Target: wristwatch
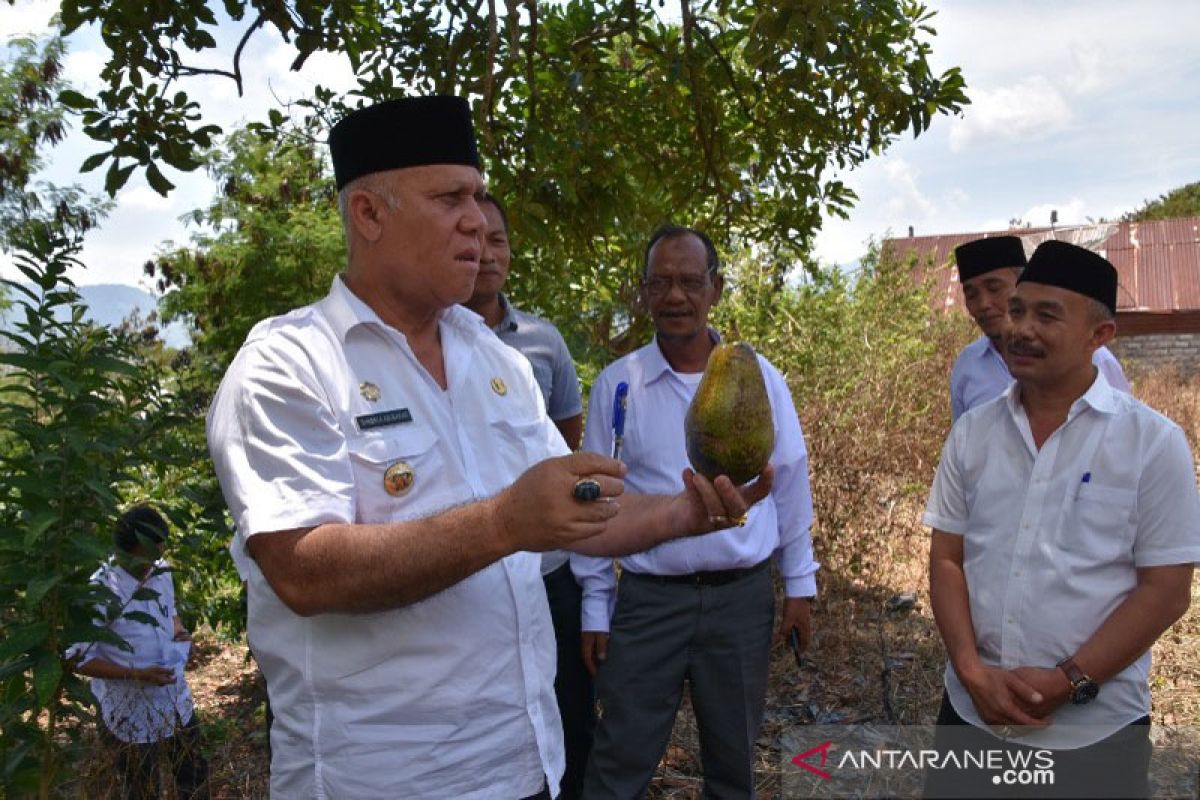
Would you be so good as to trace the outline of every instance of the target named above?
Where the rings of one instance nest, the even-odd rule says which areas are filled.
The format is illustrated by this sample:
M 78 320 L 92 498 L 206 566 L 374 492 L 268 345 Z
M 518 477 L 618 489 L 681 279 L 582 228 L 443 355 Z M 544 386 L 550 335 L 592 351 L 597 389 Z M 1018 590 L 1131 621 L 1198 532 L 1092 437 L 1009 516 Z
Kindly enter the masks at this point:
M 1058 663 L 1057 667 L 1063 670 L 1070 684 L 1070 700 L 1073 704 L 1080 705 L 1087 704 L 1096 698 L 1100 689 L 1099 684 L 1087 675 L 1077 666 L 1072 657 L 1067 657 Z

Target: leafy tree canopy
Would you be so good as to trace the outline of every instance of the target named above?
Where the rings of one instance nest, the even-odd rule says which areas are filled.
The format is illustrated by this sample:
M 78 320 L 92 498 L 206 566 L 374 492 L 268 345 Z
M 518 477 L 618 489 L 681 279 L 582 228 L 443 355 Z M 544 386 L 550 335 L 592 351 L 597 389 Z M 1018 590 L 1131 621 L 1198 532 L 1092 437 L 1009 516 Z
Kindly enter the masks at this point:
M 65 109 L 57 103 L 57 95 L 67 87 L 61 76 L 61 61 L 66 51 L 62 38 L 53 37 L 43 41 L 22 37 L 7 43 L 7 57 L 0 62 L 0 250 L 10 251 L 26 243 L 33 232 L 47 225 L 61 231 L 81 233 L 93 227 L 106 210 L 106 204 L 84 196 L 79 187 L 59 187 L 45 184 L 35 185 L 30 178 L 44 165 L 43 151 L 60 142 L 65 135 Z
M 643 0 L 570 0 L 560 3 L 478 0 L 314 4 L 297 0 L 224 0 L 223 13 L 244 28 L 242 42 L 231 52 L 221 51 L 215 37 L 219 15 L 206 4 L 64 0 L 61 15 L 66 31 L 97 24 L 111 55 L 101 75 L 107 86 L 91 96 L 65 91 L 61 99 L 81 115 L 84 130 L 105 148 L 85 161 L 84 170 L 107 165 L 107 188 L 114 193 L 138 167 L 161 193 L 172 188 L 161 166 L 196 169 L 220 132 L 187 93 L 188 78 L 220 73 L 241 86 L 254 78 L 253 66 L 241 61 L 242 43 L 271 26 L 295 48 L 295 69 L 316 51 L 346 53 L 359 80 L 357 91 L 345 98 L 321 87 L 289 111 L 270 110 L 261 132 L 284 138 L 297 123 L 315 141 L 320 159 L 327 125 L 352 104 L 405 94 L 446 91 L 472 100 L 490 184 L 509 208 L 519 259 L 518 299 L 556 319 L 575 318 L 585 340 L 600 347 L 611 340 L 612 307 L 629 306 L 641 245 L 651 229 L 668 220 L 703 226 L 729 252 L 746 241 L 780 274 L 807 251 L 823 211 L 845 214 L 856 198 L 833 172 L 859 164 L 906 132 L 922 133 L 937 114 L 958 112 L 968 102 L 958 68 L 936 75 L 929 64 L 932 12 L 912 0 L 684 0 L 676 7 Z M 213 63 L 211 50 L 229 60 L 224 70 L 192 66 Z
M 1138 222 L 1200 215 L 1200 182 L 1194 182 L 1174 189 L 1154 200 L 1148 201 L 1140 208 L 1122 217 L 1122 221 Z

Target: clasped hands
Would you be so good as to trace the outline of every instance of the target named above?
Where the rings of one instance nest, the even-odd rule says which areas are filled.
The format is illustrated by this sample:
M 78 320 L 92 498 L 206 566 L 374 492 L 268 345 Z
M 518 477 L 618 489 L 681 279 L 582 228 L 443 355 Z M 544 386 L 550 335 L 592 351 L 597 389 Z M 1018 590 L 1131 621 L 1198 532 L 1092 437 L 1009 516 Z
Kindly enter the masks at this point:
M 968 676 L 959 676 L 970 694 L 981 719 L 989 725 L 1006 727 L 1017 726 L 1043 728 L 1051 724 L 1050 716 L 1059 707 L 1068 701 L 1070 696 L 1070 684 L 1062 670 L 1057 667 L 1020 667 L 1009 670 L 998 667 L 983 665 Z

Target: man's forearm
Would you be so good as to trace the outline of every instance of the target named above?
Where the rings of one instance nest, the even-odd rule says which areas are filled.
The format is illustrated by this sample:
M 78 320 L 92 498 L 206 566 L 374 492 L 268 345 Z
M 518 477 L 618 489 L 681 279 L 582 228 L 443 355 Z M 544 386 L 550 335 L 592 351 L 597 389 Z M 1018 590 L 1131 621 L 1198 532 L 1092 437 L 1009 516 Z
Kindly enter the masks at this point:
M 87 677 L 109 680 L 139 680 L 139 670 L 132 667 L 121 666 L 105 659 L 93 658 L 75 667 L 76 672 Z
M 429 597 L 514 552 L 502 534 L 493 499 L 456 508 L 433 517 L 401 523 L 379 524 L 328 524 L 309 529 L 256 534 L 248 539 L 248 548 L 276 594 L 291 609 L 304 617 L 320 613 L 368 613 L 407 605 Z
M 1113 677 L 1142 655 L 1188 609 L 1193 569 L 1190 564 L 1139 570 L 1139 585 L 1112 612 L 1089 639 L 1074 653 L 1063 653 L 1062 658 L 1073 656 L 1078 667 L 1093 679 L 1101 683 Z
M 638 494 L 626 494 L 617 499 L 621 511 L 608 522 L 606 530 L 601 534 L 575 542 L 569 549 L 573 552 L 590 556 L 615 557 L 644 551 L 664 541 L 686 535 L 687 531 L 679 530 L 670 513 L 670 504 L 677 501 L 673 496 Z
M 944 557 L 931 557 L 930 570 L 930 594 L 933 613 L 950 660 L 961 681 L 965 679 L 980 664 L 970 611 L 968 590 L 964 571 L 961 564 Z

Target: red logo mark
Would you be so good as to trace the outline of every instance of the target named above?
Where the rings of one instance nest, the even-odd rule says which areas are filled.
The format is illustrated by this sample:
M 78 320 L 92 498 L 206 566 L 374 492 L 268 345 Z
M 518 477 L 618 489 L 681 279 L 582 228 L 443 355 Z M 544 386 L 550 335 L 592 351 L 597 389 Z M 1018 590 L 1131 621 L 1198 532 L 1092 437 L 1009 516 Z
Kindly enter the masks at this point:
M 827 741 L 792 758 L 792 763 L 817 775 L 826 780 L 830 780 L 832 775 L 808 763 L 806 759 L 816 753 L 820 752 L 820 765 L 824 766 L 827 760 L 828 750 L 831 747 L 832 741 Z

